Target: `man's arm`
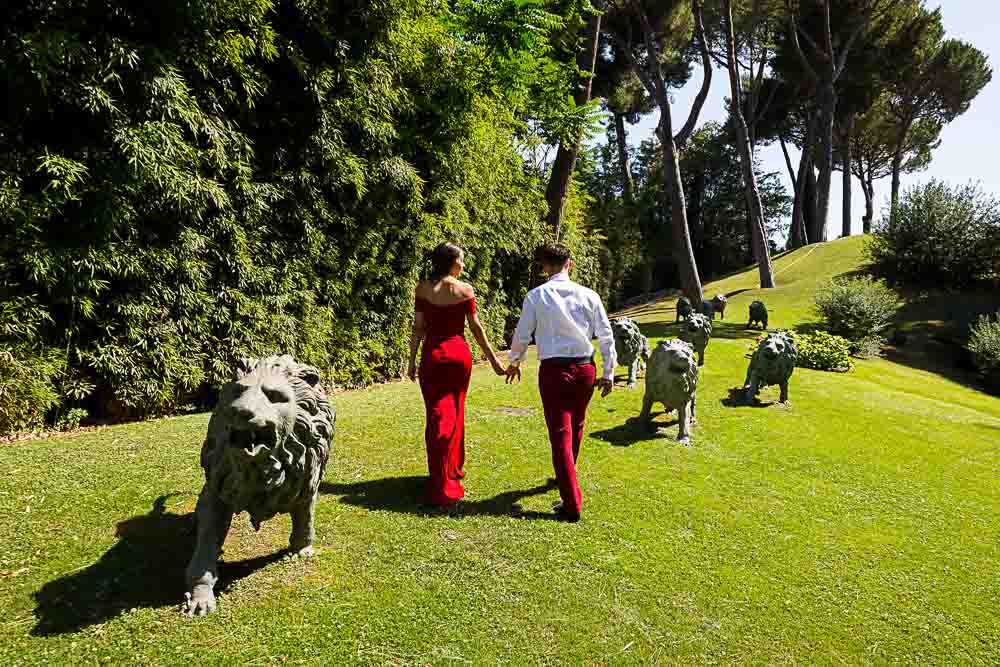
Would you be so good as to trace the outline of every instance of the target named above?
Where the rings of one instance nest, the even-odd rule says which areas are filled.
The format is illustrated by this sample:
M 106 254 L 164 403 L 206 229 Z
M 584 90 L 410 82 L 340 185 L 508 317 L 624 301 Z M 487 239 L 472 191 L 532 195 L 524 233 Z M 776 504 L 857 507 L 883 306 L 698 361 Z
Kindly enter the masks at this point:
M 511 347 L 508 357 L 510 362 L 514 364 L 520 363 L 526 356 L 528 347 L 536 327 L 535 306 L 529 295 L 525 297 L 522 308 L 522 312 L 511 341 Z
M 599 296 L 595 296 L 596 305 L 595 310 L 595 324 L 594 328 L 602 358 L 603 372 L 602 379 L 613 380 L 617 359 L 613 332 L 611 328 L 610 322 Z
M 508 355 L 510 364 L 506 371 L 507 383 L 519 382 L 521 374 L 519 366 L 527 354 L 527 350 L 536 327 L 535 307 L 528 293 L 523 303 L 522 312 L 511 341 L 511 348 Z

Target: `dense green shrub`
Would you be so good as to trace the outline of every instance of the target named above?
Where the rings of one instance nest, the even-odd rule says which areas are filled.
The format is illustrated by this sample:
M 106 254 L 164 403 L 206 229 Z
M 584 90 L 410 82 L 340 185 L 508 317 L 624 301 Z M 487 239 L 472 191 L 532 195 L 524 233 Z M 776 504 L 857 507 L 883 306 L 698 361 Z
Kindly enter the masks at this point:
M 60 404 L 60 396 L 56 381 L 65 365 L 64 359 L 56 352 L 39 353 L 23 347 L 19 348 L 0 345 L 0 435 L 42 429 L 48 412 Z
M 827 371 L 846 372 L 854 366 L 851 357 L 852 343 L 844 338 L 821 331 L 804 333 L 785 332 L 793 338 L 798 353 L 796 367 Z M 755 350 L 768 334 L 761 334 L 751 343 L 747 357 L 751 356 Z
M 897 298 L 894 292 L 883 284 L 875 281 L 869 275 L 857 278 L 835 279 L 818 289 L 815 296 L 815 309 L 824 320 L 828 330 L 853 342 L 857 342 L 869 337 L 882 337 L 885 330 L 890 324 L 898 306 Z
M 910 283 L 957 287 L 1000 276 L 1000 201 L 983 193 L 976 185 L 954 186 L 932 180 L 927 183 L 906 190 L 902 195 L 895 215 L 877 227 L 867 249 L 877 272 L 892 280 Z
M 793 335 L 798 353 L 797 366 L 805 368 L 828 371 L 847 371 L 854 365 L 851 359 L 851 342 L 844 338 L 821 331 Z
M 399 373 L 405 353 L 415 287 L 426 251 L 446 238 L 464 245 L 483 320 L 496 340 L 519 308 L 528 283 L 534 250 L 544 237 L 543 201 L 538 173 L 526 168 L 518 150 L 526 134 L 524 99 L 539 86 L 526 71 L 544 72 L 544 114 L 554 125 L 566 124 L 553 100 L 566 100 L 558 67 L 539 67 L 544 31 L 559 25 L 533 3 L 458 3 L 468 16 L 432 1 L 316 3 L 305 0 L 167 0 L 151 5 L 115 0 L 103 4 L 56 0 L 45 3 L 17 3 L 0 24 L 0 73 L 13 103 L 0 107 L 0 341 L 8 352 L 6 366 L 31 379 L 35 400 L 29 415 L 9 416 L 5 430 L 36 421 L 60 402 L 86 405 L 96 416 L 140 417 L 164 412 L 211 394 L 241 356 L 283 351 L 316 365 L 336 385 L 360 385 Z M 581 258 L 591 257 L 594 236 L 578 225 L 573 241 Z M 48 364 L 55 353 L 65 359 L 57 378 Z
M 981 373 L 991 381 L 996 387 L 1000 389 L 1000 313 L 991 317 L 987 315 L 981 316 L 976 324 L 972 327 L 969 341 L 967 346 L 973 356 L 974 363 Z

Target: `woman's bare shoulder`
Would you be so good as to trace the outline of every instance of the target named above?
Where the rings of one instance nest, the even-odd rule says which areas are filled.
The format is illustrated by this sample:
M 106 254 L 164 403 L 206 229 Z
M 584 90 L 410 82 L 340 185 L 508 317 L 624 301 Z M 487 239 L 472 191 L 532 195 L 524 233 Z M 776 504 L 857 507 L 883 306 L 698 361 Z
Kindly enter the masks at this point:
M 469 299 L 475 297 L 473 285 L 460 281 L 456 281 L 455 286 L 455 293 L 464 299 Z
M 415 297 L 420 298 L 427 299 L 431 291 L 431 287 L 430 282 L 426 280 L 421 280 L 417 285 L 415 289 Z

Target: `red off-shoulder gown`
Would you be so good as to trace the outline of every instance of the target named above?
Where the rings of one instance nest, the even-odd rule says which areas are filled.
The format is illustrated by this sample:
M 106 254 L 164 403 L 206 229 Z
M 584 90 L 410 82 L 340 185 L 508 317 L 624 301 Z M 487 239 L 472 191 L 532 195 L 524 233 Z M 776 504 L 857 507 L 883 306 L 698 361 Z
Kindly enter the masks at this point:
M 426 425 L 425 436 L 429 475 L 426 497 L 426 502 L 437 505 L 447 505 L 464 498 L 464 490 L 461 480 L 464 476 L 464 406 L 471 375 L 471 352 L 464 338 L 465 316 L 476 313 L 475 298 L 447 306 L 437 305 L 418 297 L 415 306 L 424 314 L 425 336 L 419 371 L 419 381 L 426 408 Z

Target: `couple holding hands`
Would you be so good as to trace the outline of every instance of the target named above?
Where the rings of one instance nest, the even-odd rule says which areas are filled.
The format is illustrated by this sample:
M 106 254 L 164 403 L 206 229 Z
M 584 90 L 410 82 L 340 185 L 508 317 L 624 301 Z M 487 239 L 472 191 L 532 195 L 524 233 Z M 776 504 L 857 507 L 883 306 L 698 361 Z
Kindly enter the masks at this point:
M 498 375 L 506 375 L 508 384 L 521 380 L 520 365 L 534 336 L 540 363 L 539 388 L 552 451 L 552 460 L 561 500 L 554 509 L 567 521 L 579 521 L 581 510 L 581 497 L 575 465 L 583 435 L 587 409 L 596 385 L 606 397 L 612 390 L 616 356 L 612 329 L 602 301 L 595 292 L 569 279 L 572 262 L 568 248 L 557 244 L 546 245 L 541 252 L 542 267 L 549 280 L 528 293 L 511 343 L 508 366 L 505 370 L 476 314 L 475 296 L 471 286 L 458 280 L 465 266 L 463 249 L 448 242 L 436 247 L 431 258 L 431 276 L 417 286 L 408 375 L 411 380 L 418 378 L 426 409 L 426 449 L 430 476 L 425 501 L 436 506 L 448 506 L 464 497 L 464 405 L 471 374 L 471 352 L 463 336 L 466 320 L 476 340 Z M 593 358 L 595 336 L 602 354 L 602 372 L 599 380 Z M 423 349 L 418 371 L 416 357 L 422 341 Z

